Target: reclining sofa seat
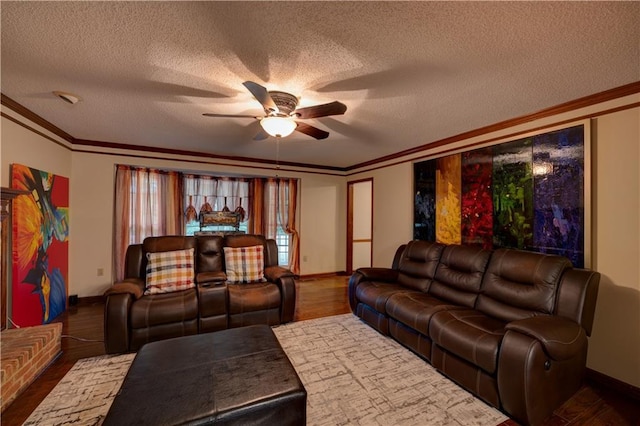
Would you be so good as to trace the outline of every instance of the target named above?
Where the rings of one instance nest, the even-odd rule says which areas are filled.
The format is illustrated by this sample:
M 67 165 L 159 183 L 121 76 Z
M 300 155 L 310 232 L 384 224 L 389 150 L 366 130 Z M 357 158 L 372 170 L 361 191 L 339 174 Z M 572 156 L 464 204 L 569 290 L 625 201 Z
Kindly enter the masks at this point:
M 539 424 L 579 388 L 586 363 L 587 337 L 591 331 L 599 280 L 598 272 L 572 268 L 567 258 L 500 248 L 493 252 L 476 247 L 413 241 L 398 248 L 391 268 L 362 268 L 354 273 L 349 284 L 349 299 L 353 313 L 382 333 L 389 335 L 431 363 L 435 368 L 482 399 L 525 424 Z
M 104 319 L 105 347 L 106 353 L 119 353 L 135 351 L 148 342 L 248 325 L 262 324 L 275 325 L 292 321 L 295 309 L 295 282 L 292 272 L 278 265 L 276 240 L 266 239 L 260 235 L 232 235 L 224 236 L 209 235 L 196 237 L 184 236 L 147 237 L 141 244 L 129 245 L 125 260 L 125 279 L 107 290 Z M 147 261 L 147 253 L 171 251 L 194 248 L 196 280 L 196 288 L 168 293 L 144 295 Z M 224 259 L 224 247 L 245 247 L 263 245 L 265 282 L 244 284 L 227 284 Z

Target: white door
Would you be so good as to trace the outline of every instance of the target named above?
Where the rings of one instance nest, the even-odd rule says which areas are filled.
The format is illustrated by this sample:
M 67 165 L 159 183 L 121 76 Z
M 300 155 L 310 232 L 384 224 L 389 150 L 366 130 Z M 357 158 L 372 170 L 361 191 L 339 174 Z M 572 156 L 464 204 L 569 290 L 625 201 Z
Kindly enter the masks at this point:
M 372 262 L 373 188 L 373 179 L 369 179 L 361 181 L 348 182 L 348 224 L 347 271 L 349 274 L 361 267 L 370 267 Z

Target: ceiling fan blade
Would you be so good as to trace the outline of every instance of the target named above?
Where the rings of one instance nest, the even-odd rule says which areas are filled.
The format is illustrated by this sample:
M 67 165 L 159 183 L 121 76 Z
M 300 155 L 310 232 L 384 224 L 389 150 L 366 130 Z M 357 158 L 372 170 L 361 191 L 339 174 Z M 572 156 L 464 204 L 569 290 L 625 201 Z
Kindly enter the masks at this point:
M 347 109 L 346 105 L 337 101 L 335 101 L 330 103 L 312 106 L 304 108 L 297 109 L 293 112 L 297 117 L 303 119 L 321 117 L 335 115 L 341 115 L 345 113 Z
M 270 136 L 262 129 L 260 129 L 253 139 L 253 140 L 258 141 L 264 140 L 268 138 Z
M 329 133 L 325 131 L 310 125 L 306 124 L 307 123 L 296 122 L 297 124 L 296 131 L 303 133 L 312 137 L 319 140 L 322 139 L 326 139 L 329 135 Z
M 254 82 L 250 81 L 245 81 L 243 84 L 252 94 L 263 106 L 266 110 L 271 111 L 278 112 L 279 110 L 277 106 L 271 97 L 267 89 L 264 87 Z
M 224 114 L 206 113 L 201 114 L 204 116 L 210 117 L 214 117 L 235 118 L 252 118 L 257 119 L 261 118 L 259 116 L 251 115 L 246 115 L 228 114 Z

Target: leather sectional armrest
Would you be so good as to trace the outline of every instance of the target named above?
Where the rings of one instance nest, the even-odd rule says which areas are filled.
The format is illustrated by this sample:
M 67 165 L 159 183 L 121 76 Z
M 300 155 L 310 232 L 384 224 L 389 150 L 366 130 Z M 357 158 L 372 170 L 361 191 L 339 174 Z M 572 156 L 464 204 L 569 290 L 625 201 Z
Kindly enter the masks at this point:
M 552 358 L 559 361 L 569 359 L 573 357 L 583 349 L 587 339 L 585 330 L 580 325 L 573 321 L 562 317 L 554 316 L 539 316 L 513 321 L 506 325 L 506 329 L 518 332 L 540 341 L 548 355 Z
M 266 279 L 270 282 L 275 282 L 280 279 L 284 277 L 294 277 L 294 274 L 288 269 L 278 266 L 270 266 L 265 268 L 264 273 Z
M 145 284 L 143 280 L 138 278 L 128 278 L 120 282 L 114 283 L 114 285 L 105 291 L 104 296 L 108 296 L 114 294 L 131 294 L 135 299 L 139 299 L 144 294 Z
M 398 271 L 394 269 L 386 268 L 359 268 L 356 272 L 360 273 L 366 280 L 370 280 L 388 282 L 393 282 L 397 281 L 398 277 Z
M 265 268 L 264 273 L 265 277 L 268 281 L 277 285 L 281 294 L 280 321 L 282 324 L 293 321 L 295 312 L 296 296 L 296 290 L 295 275 L 288 269 L 278 266 L 270 266 Z

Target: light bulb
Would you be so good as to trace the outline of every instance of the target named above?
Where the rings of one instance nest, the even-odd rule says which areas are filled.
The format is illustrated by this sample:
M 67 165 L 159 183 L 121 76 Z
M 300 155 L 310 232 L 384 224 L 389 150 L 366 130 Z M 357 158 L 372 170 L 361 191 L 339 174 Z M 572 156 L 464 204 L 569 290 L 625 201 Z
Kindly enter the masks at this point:
M 269 116 L 262 119 L 260 123 L 264 130 L 270 135 L 274 137 L 286 137 L 290 135 L 295 129 L 297 125 L 295 121 L 291 118 L 287 117 Z

